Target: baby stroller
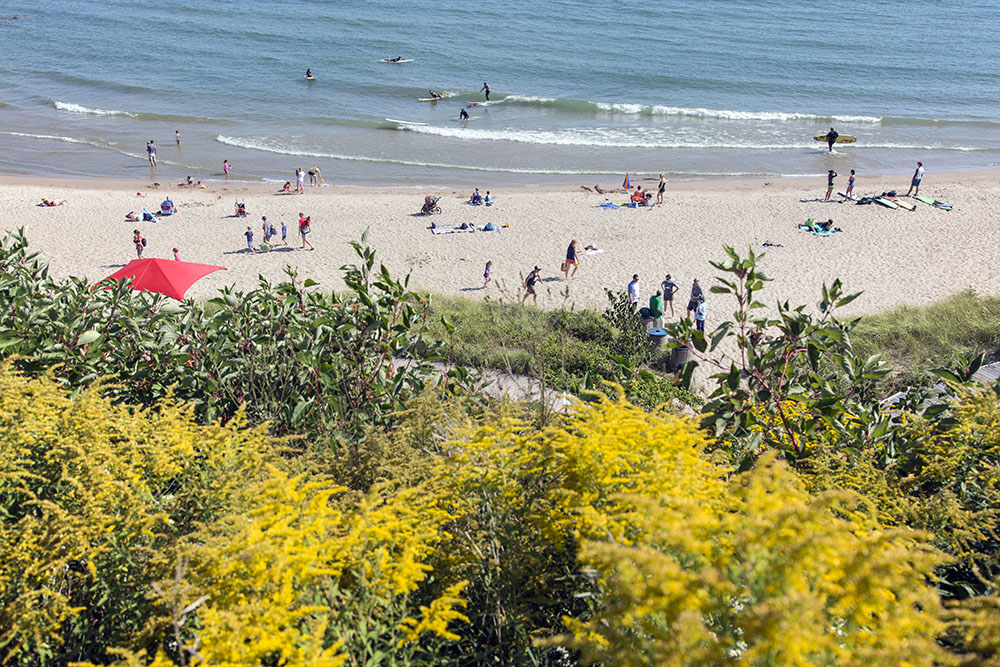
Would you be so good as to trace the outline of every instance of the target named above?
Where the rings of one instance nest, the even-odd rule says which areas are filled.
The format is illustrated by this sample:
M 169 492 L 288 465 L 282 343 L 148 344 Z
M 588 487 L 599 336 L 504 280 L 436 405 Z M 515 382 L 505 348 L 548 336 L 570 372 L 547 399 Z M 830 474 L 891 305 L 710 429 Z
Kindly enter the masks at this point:
M 246 217 L 247 215 L 245 204 L 237 201 L 235 204 L 235 217 Z
M 441 209 L 437 204 L 440 198 L 430 195 L 426 195 L 424 203 L 421 212 L 424 215 L 441 214 Z

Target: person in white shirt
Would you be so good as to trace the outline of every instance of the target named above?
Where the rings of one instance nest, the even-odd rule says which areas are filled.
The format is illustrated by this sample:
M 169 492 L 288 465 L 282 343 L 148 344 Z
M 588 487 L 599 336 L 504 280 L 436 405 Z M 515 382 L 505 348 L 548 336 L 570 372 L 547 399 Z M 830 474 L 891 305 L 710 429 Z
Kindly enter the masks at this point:
M 631 281 L 627 286 L 627 291 L 629 299 L 634 310 L 638 310 L 639 296 L 639 290 L 638 286 L 639 278 L 638 274 L 634 274 Z
M 695 317 L 696 329 L 704 333 L 705 329 L 706 307 L 704 297 L 701 297 L 695 311 Z
M 912 179 L 910 188 L 906 194 L 908 196 L 913 192 L 914 196 L 919 194 L 919 188 L 924 171 L 923 164 L 922 162 L 918 162 Z

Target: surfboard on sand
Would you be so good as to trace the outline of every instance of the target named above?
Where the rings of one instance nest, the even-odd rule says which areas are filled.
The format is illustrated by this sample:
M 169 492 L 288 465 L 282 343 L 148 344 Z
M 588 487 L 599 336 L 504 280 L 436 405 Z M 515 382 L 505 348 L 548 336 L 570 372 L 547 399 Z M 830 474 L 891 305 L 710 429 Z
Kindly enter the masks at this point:
M 427 123 L 417 122 L 403 120 L 393 119 L 386 117 L 385 119 L 386 121 L 404 125 L 427 126 Z
M 837 138 L 835 142 L 837 144 L 849 144 L 854 143 L 857 141 L 856 137 L 850 135 L 846 135 L 840 134 Z M 815 135 L 814 138 L 817 141 L 827 142 L 827 138 L 825 134 L 823 135 Z
M 402 63 L 413 62 L 413 59 L 403 59 L 397 60 L 385 58 L 386 59 L 381 59 L 376 62 L 391 63 L 391 64 Z
M 927 196 L 921 195 L 916 195 L 914 198 L 917 200 L 929 205 L 933 206 L 942 210 L 952 210 L 954 206 L 939 201 Z
M 897 203 L 887 199 L 884 199 L 880 197 L 873 198 L 876 203 L 881 205 L 894 210 L 898 210 L 900 208 Z

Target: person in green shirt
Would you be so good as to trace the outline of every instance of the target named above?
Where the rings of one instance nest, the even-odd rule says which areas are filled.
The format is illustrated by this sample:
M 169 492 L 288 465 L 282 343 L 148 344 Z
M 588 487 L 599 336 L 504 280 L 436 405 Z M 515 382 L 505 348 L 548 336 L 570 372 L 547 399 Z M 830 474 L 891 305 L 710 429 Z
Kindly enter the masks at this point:
M 649 312 L 654 321 L 654 324 L 657 328 L 662 326 L 663 305 L 662 290 L 657 290 L 655 294 L 649 298 Z

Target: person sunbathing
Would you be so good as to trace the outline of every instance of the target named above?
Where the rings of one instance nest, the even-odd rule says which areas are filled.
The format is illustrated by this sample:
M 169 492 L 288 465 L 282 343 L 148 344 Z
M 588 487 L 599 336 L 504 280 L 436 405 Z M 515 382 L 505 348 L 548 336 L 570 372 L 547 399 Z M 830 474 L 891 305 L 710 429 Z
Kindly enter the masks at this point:
M 47 198 L 42 198 L 41 203 L 42 206 L 58 206 L 67 203 L 67 200 L 60 200 L 60 201 L 45 199 Z
M 636 192 L 631 196 L 631 201 L 636 203 L 640 205 L 646 205 L 649 197 L 641 190 L 641 187 L 637 187 Z

